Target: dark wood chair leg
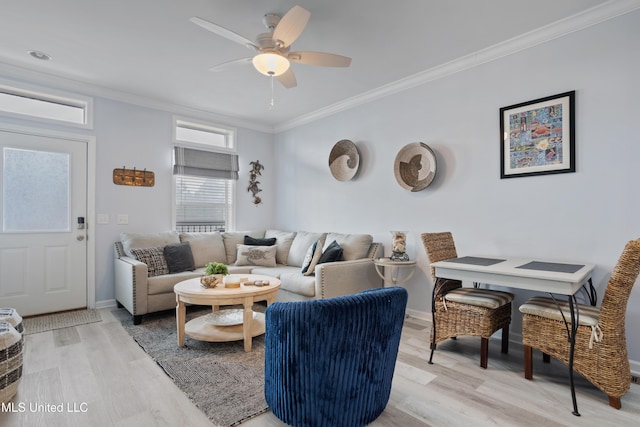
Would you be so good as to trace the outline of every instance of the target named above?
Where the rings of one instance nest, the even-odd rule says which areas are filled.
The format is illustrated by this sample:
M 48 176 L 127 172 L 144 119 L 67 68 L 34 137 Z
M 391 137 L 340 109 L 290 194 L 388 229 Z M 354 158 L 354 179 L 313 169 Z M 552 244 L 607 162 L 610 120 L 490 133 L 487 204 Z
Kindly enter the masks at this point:
M 621 410 L 621 401 L 619 397 L 615 397 L 609 396 L 609 405 L 614 408 L 619 410 L 620 408 Z
M 550 355 L 546 353 L 543 353 L 543 363 L 550 363 Z
M 141 323 L 143 315 L 133 315 L 133 324 L 135 325 L 139 325 Z
M 509 327 L 507 324 L 502 330 L 502 346 L 501 351 L 506 354 L 508 353 L 509 343 Z
M 533 368 L 532 347 L 530 346 L 525 345 L 523 346 L 524 352 L 524 372 L 525 378 L 531 380 L 532 378 Z
M 482 337 L 481 340 L 481 347 L 480 362 L 480 366 L 485 369 L 487 368 L 488 357 L 488 353 L 489 339 L 487 338 Z

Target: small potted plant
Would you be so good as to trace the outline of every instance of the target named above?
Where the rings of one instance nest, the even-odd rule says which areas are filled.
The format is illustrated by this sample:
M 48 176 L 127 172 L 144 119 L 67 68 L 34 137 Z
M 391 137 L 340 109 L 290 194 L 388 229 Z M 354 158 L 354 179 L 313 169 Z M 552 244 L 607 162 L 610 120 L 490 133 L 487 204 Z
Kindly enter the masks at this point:
M 223 282 L 223 277 L 229 274 L 227 265 L 221 263 L 215 262 L 211 262 L 206 265 L 205 272 L 205 276 L 201 277 L 200 281 L 202 285 L 206 288 L 212 288 Z

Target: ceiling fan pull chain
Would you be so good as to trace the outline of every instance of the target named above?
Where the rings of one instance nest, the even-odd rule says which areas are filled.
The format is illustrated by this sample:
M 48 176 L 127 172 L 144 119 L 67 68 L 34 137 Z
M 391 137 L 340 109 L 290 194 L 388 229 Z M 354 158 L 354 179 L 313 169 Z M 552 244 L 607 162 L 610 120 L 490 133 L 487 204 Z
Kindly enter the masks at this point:
M 269 105 L 269 110 L 273 110 L 274 106 L 274 75 L 271 75 L 270 77 L 271 91 L 271 97 Z

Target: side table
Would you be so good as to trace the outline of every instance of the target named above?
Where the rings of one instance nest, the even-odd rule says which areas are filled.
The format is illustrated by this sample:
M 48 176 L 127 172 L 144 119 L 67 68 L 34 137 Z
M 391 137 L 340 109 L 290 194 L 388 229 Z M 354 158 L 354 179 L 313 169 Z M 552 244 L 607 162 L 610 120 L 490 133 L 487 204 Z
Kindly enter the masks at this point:
M 413 276 L 417 262 L 415 261 L 394 261 L 389 258 L 379 258 L 374 260 L 374 264 L 378 275 L 386 282 L 387 278 L 385 275 L 386 271 L 386 267 L 390 267 L 389 278 L 393 285 L 399 285 L 409 280 Z M 410 269 L 408 273 L 402 278 L 399 277 L 399 273 L 401 269 L 406 269 Z M 383 271 L 380 271 L 382 267 Z

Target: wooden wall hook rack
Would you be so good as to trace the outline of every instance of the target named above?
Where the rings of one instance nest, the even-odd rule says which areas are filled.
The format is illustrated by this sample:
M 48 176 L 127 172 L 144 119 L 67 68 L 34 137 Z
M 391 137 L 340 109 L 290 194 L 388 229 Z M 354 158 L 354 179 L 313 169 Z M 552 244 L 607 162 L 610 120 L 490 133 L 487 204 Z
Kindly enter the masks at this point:
M 124 165 L 123 168 L 117 168 L 113 170 L 113 183 L 119 185 L 153 187 L 155 183 L 155 177 L 154 172 L 148 171 L 146 169 L 142 170 L 138 170 L 134 167 L 133 169 L 127 169 Z

